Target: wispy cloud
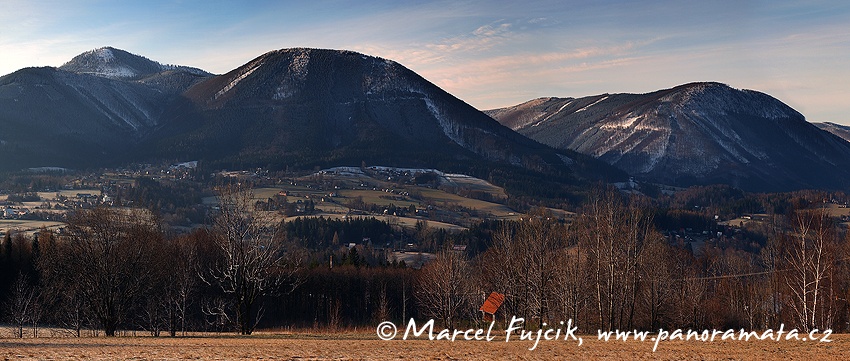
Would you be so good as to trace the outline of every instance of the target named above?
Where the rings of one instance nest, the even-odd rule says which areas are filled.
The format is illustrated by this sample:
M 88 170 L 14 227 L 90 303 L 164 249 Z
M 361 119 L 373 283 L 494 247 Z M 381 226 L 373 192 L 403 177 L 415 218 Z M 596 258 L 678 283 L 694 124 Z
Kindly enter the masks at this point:
M 850 99 L 850 90 L 842 85 L 850 82 L 850 70 L 845 64 L 850 55 L 850 4 L 838 1 L 807 3 L 781 0 L 764 3 L 725 0 L 693 3 L 668 0 L 653 2 L 570 2 L 542 0 L 531 3 L 480 0 L 412 2 L 366 1 L 353 6 L 345 2 L 268 2 L 245 6 L 240 3 L 192 0 L 152 0 L 140 3 L 81 0 L 57 2 L 6 0 L 0 15 L 0 76 L 29 65 L 60 65 L 82 51 L 105 45 L 120 47 L 163 62 L 196 66 L 219 73 L 228 71 L 269 50 L 299 46 L 354 50 L 398 61 L 471 104 L 483 108 L 511 105 L 539 96 L 578 96 L 608 92 L 641 92 L 674 86 L 687 81 L 714 80 L 768 92 L 804 112 L 809 118 L 849 122 L 850 106 L 843 99 Z
M 441 53 L 462 52 L 475 52 L 488 50 L 500 45 L 512 39 L 516 35 L 511 31 L 512 23 L 500 21 L 496 23 L 480 26 L 471 33 L 445 39 L 435 43 L 425 44 L 425 48 Z

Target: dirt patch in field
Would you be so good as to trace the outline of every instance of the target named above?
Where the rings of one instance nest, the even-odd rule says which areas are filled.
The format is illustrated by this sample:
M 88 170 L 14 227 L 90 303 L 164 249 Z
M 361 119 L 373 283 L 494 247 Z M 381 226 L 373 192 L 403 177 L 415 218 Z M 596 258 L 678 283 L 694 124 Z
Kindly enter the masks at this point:
M 541 341 L 535 350 L 528 350 L 534 344 L 529 341 L 517 341 L 505 342 L 503 338 L 491 341 L 456 341 L 400 340 L 382 341 L 368 334 L 349 335 L 295 334 L 260 334 L 246 337 L 232 336 L 210 336 L 179 338 L 127 337 L 108 338 L 102 337 L 74 338 L 0 339 L 0 359 L 35 360 L 65 360 L 76 359 L 99 360 L 187 360 L 192 359 L 215 360 L 364 360 L 552 360 L 567 359 L 590 360 L 844 360 L 850 359 L 850 335 L 833 335 L 833 343 L 818 343 L 795 341 L 726 341 L 710 342 L 678 341 L 661 343 L 657 351 L 652 353 L 653 342 L 598 341 L 587 335 L 582 346 L 566 341 Z

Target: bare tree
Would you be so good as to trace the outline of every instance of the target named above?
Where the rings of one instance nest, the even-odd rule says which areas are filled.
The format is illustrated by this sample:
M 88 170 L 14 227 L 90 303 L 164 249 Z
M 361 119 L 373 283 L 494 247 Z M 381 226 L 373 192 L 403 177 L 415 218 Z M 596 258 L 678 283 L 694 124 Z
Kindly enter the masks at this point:
M 667 317 L 674 293 L 673 266 L 675 259 L 668 245 L 661 238 L 655 238 L 646 243 L 641 259 L 642 266 L 640 272 L 641 277 L 643 281 L 640 302 L 645 309 L 650 329 L 655 330 L 661 327 L 663 318 Z
M 836 239 L 831 221 L 824 209 L 818 209 L 813 211 L 797 211 L 795 219 L 794 232 L 787 241 L 786 252 L 786 260 L 789 270 L 786 274 L 785 279 L 791 294 L 791 306 L 797 326 L 807 331 L 816 328 L 832 327 L 824 323 L 829 317 L 826 307 L 829 301 L 828 296 L 831 292 L 828 277 L 835 262 L 833 253 L 836 243 Z
M 569 242 L 570 244 L 557 252 L 558 257 L 554 283 L 556 286 L 554 289 L 554 301 L 558 305 L 560 316 L 564 319 L 572 319 L 576 324 L 583 325 L 582 318 L 587 309 L 590 298 L 587 291 L 588 287 L 587 277 L 588 278 L 587 254 L 581 243 L 574 240 Z M 575 234 L 570 231 L 571 238 Z
M 82 326 L 80 316 L 91 315 L 107 336 L 115 336 L 117 329 L 131 314 L 140 296 L 151 289 L 153 273 L 153 262 L 160 247 L 162 235 L 156 218 L 149 213 L 141 211 L 129 211 L 101 208 L 89 210 L 79 210 L 68 219 L 68 235 L 56 244 L 53 256 L 46 258 L 42 271 L 53 295 L 64 295 L 59 299 L 83 305 L 69 309 L 71 322 L 77 330 Z
M 227 312 L 231 307 L 231 302 L 221 297 L 216 297 L 211 300 L 207 299 L 203 300 L 201 307 L 203 314 L 208 317 L 207 323 L 214 328 L 216 332 L 220 332 L 233 325 L 233 321 L 231 315 Z
M 386 283 L 381 283 L 379 291 L 377 303 L 376 308 L 374 311 L 374 318 L 376 322 L 381 322 L 389 319 L 391 312 L 387 295 L 387 290 Z
M 44 288 L 42 293 L 45 307 L 52 318 L 58 325 L 70 331 L 73 336 L 80 337 L 81 331 L 86 325 L 88 319 L 87 310 L 82 299 L 81 285 L 77 282 L 70 282 L 74 277 L 73 271 L 68 267 L 63 266 L 69 264 L 65 260 L 68 255 L 61 253 L 58 244 L 54 243 L 46 249 L 39 261 L 38 266 Z
M 504 224 L 498 228 L 493 237 L 493 245 L 478 258 L 484 272 L 481 276 L 488 292 L 481 292 L 482 298 L 492 290 L 508 296 L 503 306 L 507 313 L 524 317 L 528 320 L 536 320 L 539 324 L 550 321 L 556 314 L 573 314 L 565 309 L 575 305 L 570 298 L 578 295 L 570 292 L 577 289 L 570 282 L 579 280 L 573 277 L 570 261 L 581 257 L 577 248 L 572 248 L 567 242 L 573 231 L 564 223 L 557 220 L 545 209 L 535 209 L 518 221 Z
M 649 240 L 661 236 L 652 227 L 652 217 L 647 207 L 635 198 L 631 198 L 625 205 L 621 196 L 615 189 L 605 189 L 595 193 L 588 205 L 587 212 L 579 220 L 591 265 L 591 278 L 594 285 L 597 321 L 599 328 L 611 330 L 616 329 L 632 328 L 635 314 L 636 301 L 639 290 L 639 264 L 645 243 Z
M 178 328 L 185 337 L 186 325 L 191 299 L 195 292 L 197 281 L 197 252 L 189 243 L 178 243 L 173 244 L 174 252 L 173 254 L 175 262 L 172 268 L 172 287 L 169 288 L 169 298 L 170 304 L 169 309 L 171 314 L 169 318 L 171 337 L 176 336 Z
M 7 303 L 10 320 L 15 326 L 15 336 L 19 338 L 23 338 L 23 328 L 31 319 L 37 300 L 37 293 L 34 287 L 30 284 L 29 279 L 24 273 L 19 273 L 13 285 L 9 299 Z
M 469 308 L 469 289 L 468 280 L 470 279 L 468 262 L 460 252 L 445 249 L 440 251 L 435 260 L 423 267 L 420 271 L 417 281 L 415 296 L 425 315 L 442 321 L 445 326 L 452 328 L 465 308 Z
M 296 274 L 300 262 L 290 251 L 288 259 L 282 241 L 283 233 L 274 213 L 256 210 L 252 188 L 240 185 L 221 186 L 218 190 L 220 212 L 214 219 L 212 228 L 215 247 L 218 253 L 217 261 L 201 274 L 202 280 L 208 284 L 214 285 L 231 298 L 235 307 L 235 317 L 241 334 L 252 334 L 263 312 L 261 299 L 270 293 L 279 291 L 287 280 L 290 291 L 298 285 Z

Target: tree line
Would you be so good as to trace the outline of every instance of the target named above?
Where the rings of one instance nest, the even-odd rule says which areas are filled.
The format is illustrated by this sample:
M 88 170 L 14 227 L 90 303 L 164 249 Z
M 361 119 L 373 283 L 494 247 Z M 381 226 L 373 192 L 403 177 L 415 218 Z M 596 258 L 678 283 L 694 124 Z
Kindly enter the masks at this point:
M 6 322 L 14 325 L 18 336 L 35 335 L 45 325 L 66 330 L 76 337 L 91 329 L 112 337 L 123 329 L 178 336 L 190 331 L 222 331 L 250 334 L 258 328 L 300 327 L 333 329 L 373 325 L 380 321 L 433 318 L 448 328 L 482 323 L 478 308 L 493 290 L 507 296 L 497 318 L 500 323 L 511 316 L 524 317 L 531 327 L 572 319 L 582 331 L 673 328 L 776 328 L 781 322 L 807 331 L 815 328 L 847 331 L 850 320 L 850 252 L 844 229 L 821 208 L 807 206 L 768 216 L 756 229 L 729 231 L 703 243 L 687 242 L 659 228 L 659 224 L 684 222 L 707 223 L 698 213 L 664 212 L 646 199 L 603 188 L 592 193 L 574 218 L 565 221 L 537 208 L 515 221 L 487 221 L 452 235 L 421 222 L 409 230 L 373 220 L 337 221 L 316 218 L 283 224 L 273 212 L 260 211 L 250 189 L 238 186 L 219 187 L 219 206 L 206 227 L 179 236 L 168 232 L 155 212 L 109 208 L 83 209 L 70 214 L 65 232 L 40 231 L 31 236 L 7 231 L 0 248 L 0 299 Z M 417 270 L 393 259 L 389 240 L 426 244 L 437 251 L 434 259 Z
M 695 249 L 674 237 L 666 237 L 653 225 L 654 208 L 642 198 L 625 197 L 613 190 L 594 193 L 573 222 L 559 222 L 544 212 L 532 213 L 522 221 L 506 225 L 495 234 L 492 245 L 476 258 L 467 258 L 461 253 L 445 250 L 419 273 L 416 294 L 422 312 L 450 326 L 464 320 L 481 319 L 475 313 L 489 291 L 497 291 L 507 296 L 501 315 L 523 317 L 533 325 L 552 324 L 571 319 L 584 331 L 674 328 L 715 329 L 740 328 L 759 330 L 778 327 L 782 323 L 807 331 L 817 328 L 847 331 L 850 318 L 850 254 L 845 232 L 823 208 L 799 209 L 782 216 L 773 214 L 764 224 L 765 244 L 754 247 L 745 239 L 724 236 Z

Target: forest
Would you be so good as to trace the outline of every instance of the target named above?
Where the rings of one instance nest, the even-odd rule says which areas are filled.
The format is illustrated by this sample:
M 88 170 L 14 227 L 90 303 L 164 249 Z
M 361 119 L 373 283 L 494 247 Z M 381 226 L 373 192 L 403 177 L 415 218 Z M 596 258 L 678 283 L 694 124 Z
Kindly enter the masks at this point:
M 370 217 L 343 220 L 313 217 L 283 222 L 258 204 L 250 188 L 235 183 L 217 188 L 220 205 L 205 226 L 183 234 L 167 230 L 158 211 L 98 207 L 71 212 L 62 233 L 44 229 L 32 235 L 7 231 L 0 245 L 0 290 L 3 320 L 15 327 L 17 337 L 38 336 L 41 327 L 59 328 L 76 337 L 91 332 L 114 337 L 122 329 L 177 336 L 196 331 L 252 333 L 258 329 L 302 328 L 334 330 L 375 325 L 383 320 L 434 319 L 446 328 L 482 324 L 479 308 L 488 294 L 495 291 L 507 296 L 496 318 L 500 323 L 513 316 L 526 318 L 528 328 L 572 319 L 581 331 L 674 328 L 742 328 L 758 330 L 777 327 L 782 323 L 807 331 L 816 328 L 847 332 L 850 319 L 850 249 L 845 228 L 822 207 L 824 192 L 747 195 L 728 187 L 696 187 L 663 199 L 630 195 L 602 186 L 595 187 L 569 220 L 553 217 L 547 209 L 532 207 L 520 220 L 483 221 L 461 232 L 447 232 L 420 221 L 412 228 L 401 228 Z M 414 245 L 421 251 L 431 251 L 437 256 L 418 270 L 393 258 L 391 244 L 399 239 Z M 767 212 L 762 221 L 739 227 L 719 226 L 712 215 L 727 217 L 757 211 Z M 684 229 L 712 236 L 702 244 L 691 240 Z

